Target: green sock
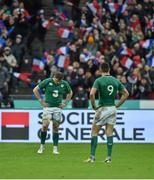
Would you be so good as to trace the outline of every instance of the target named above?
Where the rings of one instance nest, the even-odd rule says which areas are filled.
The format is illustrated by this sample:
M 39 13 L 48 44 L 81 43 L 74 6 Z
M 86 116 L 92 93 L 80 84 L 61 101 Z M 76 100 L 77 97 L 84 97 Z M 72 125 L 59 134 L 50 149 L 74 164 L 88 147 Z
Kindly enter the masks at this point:
M 48 131 L 41 131 L 41 144 L 44 145 L 45 143 L 47 132 Z
M 96 136 L 92 136 L 91 141 L 91 156 L 93 156 L 94 158 L 96 150 L 97 146 L 98 137 Z
M 58 146 L 59 134 L 60 133 L 53 133 L 53 144 L 54 146 Z
M 112 152 L 113 140 L 113 136 L 109 136 L 108 138 L 107 136 L 107 156 L 110 157 L 111 157 Z

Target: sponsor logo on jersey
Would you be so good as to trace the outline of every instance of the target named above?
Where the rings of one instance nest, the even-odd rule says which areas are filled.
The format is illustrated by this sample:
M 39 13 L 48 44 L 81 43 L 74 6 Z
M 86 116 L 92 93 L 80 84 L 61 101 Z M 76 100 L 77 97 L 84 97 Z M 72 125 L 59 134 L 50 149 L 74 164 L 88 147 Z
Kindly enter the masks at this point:
M 54 85 L 52 84 L 54 83 L 49 83 L 50 86 Z

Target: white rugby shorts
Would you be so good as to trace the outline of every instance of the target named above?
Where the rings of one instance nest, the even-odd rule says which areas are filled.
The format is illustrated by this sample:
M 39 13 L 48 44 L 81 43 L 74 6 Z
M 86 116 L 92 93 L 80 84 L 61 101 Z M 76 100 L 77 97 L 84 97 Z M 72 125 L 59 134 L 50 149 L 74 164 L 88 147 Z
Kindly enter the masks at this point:
M 61 108 L 53 107 L 45 107 L 47 108 L 43 108 L 43 112 L 42 119 L 44 121 L 55 121 L 59 123 L 61 123 L 62 119 L 62 112 Z
M 95 115 L 94 119 L 94 123 L 97 125 L 101 125 L 102 126 L 106 124 L 108 124 L 115 125 L 116 121 L 116 107 L 114 106 L 109 106 L 107 107 L 101 107 L 97 109 Z

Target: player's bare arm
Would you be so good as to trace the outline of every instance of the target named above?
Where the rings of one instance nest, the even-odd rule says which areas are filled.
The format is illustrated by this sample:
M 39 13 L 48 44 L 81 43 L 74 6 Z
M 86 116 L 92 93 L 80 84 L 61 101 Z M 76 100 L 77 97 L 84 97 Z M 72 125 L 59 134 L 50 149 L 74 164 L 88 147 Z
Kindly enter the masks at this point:
M 120 92 L 122 95 L 119 101 L 115 106 L 117 107 L 115 108 L 118 108 L 125 102 L 129 95 L 129 93 L 126 88 L 124 89 Z
M 66 98 L 63 102 L 59 107 L 63 109 L 68 103 L 71 99 L 73 94 L 73 92 L 71 90 L 70 93 L 69 92 L 66 96 Z
M 35 96 L 41 104 L 43 107 L 48 107 L 48 105 L 41 97 L 39 93 L 39 87 L 37 85 L 33 90 L 33 92 Z
M 97 109 L 95 101 L 95 97 L 97 90 L 96 88 L 92 88 L 90 92 L 90 98 L 91 104 L 93 109 L 96 110 Z

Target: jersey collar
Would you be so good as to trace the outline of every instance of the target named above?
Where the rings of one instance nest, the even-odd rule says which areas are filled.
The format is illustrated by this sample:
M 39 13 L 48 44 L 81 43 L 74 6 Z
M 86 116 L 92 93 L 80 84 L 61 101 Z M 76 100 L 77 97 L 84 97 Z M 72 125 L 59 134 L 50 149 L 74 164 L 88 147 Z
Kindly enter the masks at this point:
M 55 82 L 52 77 L 51 81 L 54 85 L 59 86 L 61 84 L 61 80 L 58 84 L 56 83 Z

